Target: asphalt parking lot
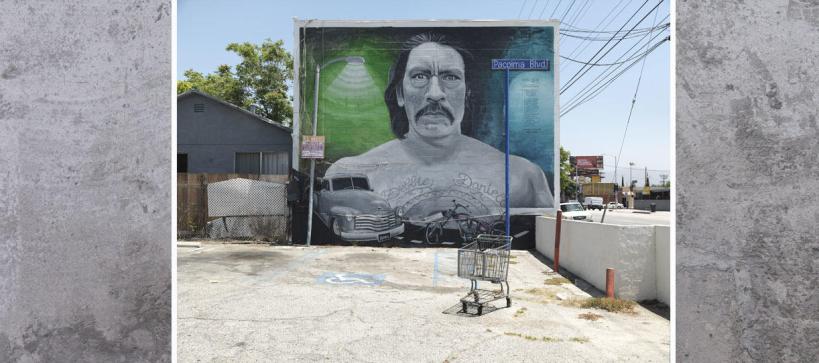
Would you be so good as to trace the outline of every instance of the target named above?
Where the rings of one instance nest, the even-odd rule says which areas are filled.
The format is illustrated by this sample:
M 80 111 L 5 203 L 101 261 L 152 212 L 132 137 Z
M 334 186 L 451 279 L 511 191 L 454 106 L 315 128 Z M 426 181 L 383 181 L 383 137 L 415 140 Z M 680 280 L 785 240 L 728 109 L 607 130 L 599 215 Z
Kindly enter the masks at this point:
M 581 289 L 570 283 L 552 285 L 544 283 L 558 276 L 537 256 L 527 251 L 512 251 L 509 274 L 512 308 L 505 308 L 505 301 L 495 301 L 496 309 L 487 308 L 482 316 L 474 315 L 474 309 L 462 314 L 459 300 L 469 290 L 469 281 L 457 277 L 457 248 L 389 248 L 338 246 L 304 247 L 228 244 L 204 242 L 201 248 L 178 248 L 177 342 L 179 362 L 324 361 L 364 362 L 555 361 L 563 362 L 606 361 L 663 362 L 669 359 L 669 321 L 639 306 L 633 314 L 578 308 L 576 302 L 598 292 Z M 599 317 L 595 320 L 581 319 L 583 313 L 593 313 Z

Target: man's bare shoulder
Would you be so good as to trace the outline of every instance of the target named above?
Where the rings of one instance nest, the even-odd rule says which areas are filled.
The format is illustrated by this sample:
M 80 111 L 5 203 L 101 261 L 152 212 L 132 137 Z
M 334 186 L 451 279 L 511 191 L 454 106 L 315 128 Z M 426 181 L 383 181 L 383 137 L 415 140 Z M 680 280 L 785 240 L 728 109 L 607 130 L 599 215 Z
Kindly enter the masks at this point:
M 403 157 L 404 152 L 400 144 L 400 140 L 394 139 L 384 143 L 359 155 L 346 157 L 340 159 L 334 164 L 347 165 L 376 164 L 387 162 L 393 162 Z

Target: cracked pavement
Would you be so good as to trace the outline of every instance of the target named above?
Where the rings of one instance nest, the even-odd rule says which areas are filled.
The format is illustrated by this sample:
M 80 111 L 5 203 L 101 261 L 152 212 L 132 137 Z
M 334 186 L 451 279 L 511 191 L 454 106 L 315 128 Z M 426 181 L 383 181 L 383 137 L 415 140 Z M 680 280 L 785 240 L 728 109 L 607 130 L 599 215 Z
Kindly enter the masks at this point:
M 573 284 L 545 285 L 544 281 L 557 275 L 536 256 L 527 251 L 512 251 L 509 274 L 512 308 L 506 308 L 503 299 L 492 303 L 496 308 L 485 307 L 483 316 L 461 313 L 460 299 L 469 290 L 469 281 L 457 277 L 457 248 L 389 248 L 325 246 L 307 247 L 206 243 L 200 248 L 178 248 L 177 342 L 179 362 L 324 361 L 366 362 L 442 362 L 506 360 L 515 361 L 624 361 L 659 362 L 669 360 L 669 321 L 641 307 L 633 314 L 618 314 L 575 307 L 556 297 L 582 299 L 591 295 Z M 319 278 L 327 272 L 384 276 L 383 284 L 333 283 Z M 602 317 L 595 321 L 580 319 L 577 315 L 592 311 Z

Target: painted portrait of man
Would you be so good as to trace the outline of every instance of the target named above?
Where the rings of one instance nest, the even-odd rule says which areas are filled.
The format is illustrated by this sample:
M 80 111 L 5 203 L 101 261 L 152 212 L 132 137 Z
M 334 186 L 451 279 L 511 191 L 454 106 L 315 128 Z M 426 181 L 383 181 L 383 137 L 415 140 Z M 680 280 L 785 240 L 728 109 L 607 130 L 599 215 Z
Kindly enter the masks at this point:
M 502 215 L 505 202 L 504 153 L 496 148 L 470 136 L 475 123 L 481 122 L 475 95 L 478 91 L 475 86 L 476 63 L 472 53 L 453 37 L 431 31 L 416 34 L 404 42 L 389 72 L 383 99 L 389 113 L 389 126 L 395 138 L 358 155 L 340 158 L 327 169 L 325 175 L 358 173 L 367 175 L 373 190 L 387 200 L 394 207 L 402 207 L 408 220 L 423 220 L 429 216 L 452 207 L 455 203 L 466 206 L 472 216 Z M 510 155 L 510 208 L 554 208 L 554 194 L 541 167 L 523 157 Z

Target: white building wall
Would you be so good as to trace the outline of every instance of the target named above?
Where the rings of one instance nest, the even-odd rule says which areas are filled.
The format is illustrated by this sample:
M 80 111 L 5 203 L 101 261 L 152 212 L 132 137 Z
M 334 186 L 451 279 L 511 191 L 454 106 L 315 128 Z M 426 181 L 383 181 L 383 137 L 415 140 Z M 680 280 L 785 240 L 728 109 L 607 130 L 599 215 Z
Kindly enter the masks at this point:
M 626 226 L 565 220 L 562 224 L 560 256 L 560 267 L 568 270 L 601 290 L 605 290 L 605 268 L 615 268 L 615 297 L 639 301 L 656 299 L 668 303 L 669 282 L 668 277 L 669 260 L 660 256 L 667 256 L 670 237 L 668 227 L 642 226 Z M 554 259 L 554 217 L 538 217 L 536 223 L 536 249 L 549 258 Z M 658 230 L 666 234 L 665 238 L 656 236 Z M 658 238 L 662 245 L 658 253 L 657 246 Z M 658 273 L 663 268 L 665 273 Z

